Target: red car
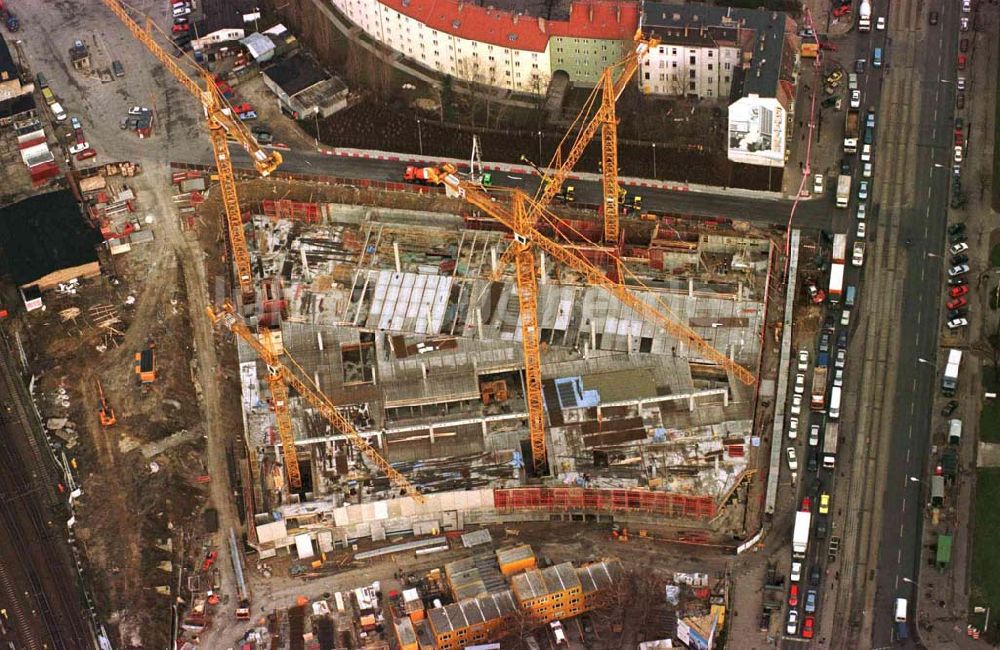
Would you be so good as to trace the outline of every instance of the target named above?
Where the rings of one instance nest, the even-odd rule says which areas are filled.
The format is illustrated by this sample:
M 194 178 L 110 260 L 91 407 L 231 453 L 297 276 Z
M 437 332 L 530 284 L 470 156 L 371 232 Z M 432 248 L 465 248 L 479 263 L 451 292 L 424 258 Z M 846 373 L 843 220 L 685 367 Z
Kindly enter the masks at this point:
M 187 33 L 190 29 L 190 24 L 185 23 L 183 24 L 174 24 L 172 27 L 172 33 L 176 34 L 179 33 Z
M 964 54 L 959 54 L 958 59 L 957 65 L 959 70 L 964 70 L 966 66 L 967 60 L 967 56 Z
M 798 594 L 799 592 L 797 584 L 792 584 L 789 593 L 788 601 L 788 605 L 793 608 L 797 606 L 798 602 Z
M 850 13 L 851 11 L 851 5 L 844 5 L 834 9 L 832 13 L 834 17 L 841 17 Z
M 802 628 L 801 633 L 802 637 L 806 639 L 812 639 L 814 635 L 814 617 L 809 616 L 804 619 Z
M 964 295 L 968 293 L 969 289 L 968 285 L 961 285 L 950 288 L 949 294 L 952 298 L 956 298 Z
M 963 297 L 958 297 L 946 303 L 946 309 L 951 310 L 958 309 L 964 307 L 968 304 L 967 298 Z
M 800 511 L 807 512 L 811 512 L 811 503 L 810 498 L 807 496 L 803 498 L 801 506 Z
M 97 153 L 95 149 L 91 147 L 88 147 L 76 155 L 76 160 L 81 161 L 91 158 L 96 157 Z

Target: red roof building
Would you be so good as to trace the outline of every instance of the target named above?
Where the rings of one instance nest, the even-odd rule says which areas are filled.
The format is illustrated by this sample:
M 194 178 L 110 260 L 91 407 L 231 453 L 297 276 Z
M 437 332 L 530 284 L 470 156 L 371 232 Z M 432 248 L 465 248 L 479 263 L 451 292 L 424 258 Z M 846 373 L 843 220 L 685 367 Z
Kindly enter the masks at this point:
M 545 93 L 551 74 L 562 69 L 575 84 L 593 84 L 605 66 L 620 60 L 638 27 L 639 9 L 636 2 L 590 1 L 571 3 L 566 18 L 551 20 L 456 0 L 333 0 L 333 4 L 348 18 L 376 40 L 437 72 L 464 79 L 526 92 Z

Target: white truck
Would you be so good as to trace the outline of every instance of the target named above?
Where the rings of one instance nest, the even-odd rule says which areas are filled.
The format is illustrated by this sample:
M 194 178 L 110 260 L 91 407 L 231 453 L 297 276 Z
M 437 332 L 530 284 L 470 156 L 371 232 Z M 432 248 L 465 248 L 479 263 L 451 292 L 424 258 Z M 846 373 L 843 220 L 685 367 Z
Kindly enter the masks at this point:
M 951 445 L 959 445 L 961 440 L 963 424 L 961 419 L 952 419 L 947 423 L 949 424 L 948 433 L 948 443 Z
M 870 0 L 862 0 L 858 10 L 858 28 L 861 33 L 870 32 L 871 28 L 871 22 L 872 10 Z
M 942 391 L 945 396 L 950 397 L 954 396 L 957 387 L 960 368 L 963 354 L 961 350 L 951 349 L 949 351 L 947 362 L 942 380 Z
M 835 234 L 833 239 L 832 260 L 835 263 L 844 263 L 846 258 L 847 246 L 847 234 Z
M 836 208 L 847 208 L 849 203 L 852 183 L 852 176 L 845 174 L 841 174 L 838 179 L 836 198 Z
M 831 304 L 839 302 L 843 289 L 845 266 L 843 263 L 834 263 L 831 267 L 828 291 L 828 298 Z
M 839 423 L 835 422 L 828 422 L 825 429 L 822 452 L 822 464 L 825 469 L 832 469 L 835 467 L 835 462 L 839 437 Z
M 796 514 L 793 533 L 792 550 L 792 555 L 794 559 L 805 559 L 807 551 L 811 521 L 811 513 L 807 511 L 798 511 Z

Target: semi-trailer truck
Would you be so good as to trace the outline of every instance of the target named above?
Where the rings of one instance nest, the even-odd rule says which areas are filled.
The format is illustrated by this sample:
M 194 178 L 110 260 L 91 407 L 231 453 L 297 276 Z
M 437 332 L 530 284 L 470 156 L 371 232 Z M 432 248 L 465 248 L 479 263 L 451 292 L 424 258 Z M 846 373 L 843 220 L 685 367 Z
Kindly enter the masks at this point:
M 825 398 L 828 372 L 828 368 L 824 367 L 815 367 L 813 375 L 810 406 L 813 411 L 822 411 L 825 407 Z
M 845 174 L 841 174 L 838 179 L 836 198 L 836 206 L 839 208 L 847 208 L 849 202 L 852 183 L 852 179 L 850 175 Z
M 822 464 L 825 469 L 832 469 L 835 467 L 835 462 L 839 437 L 839 422 L 827 422 L 824 436 L 822 452 Z
M 833 239 L 832 256 L 832 261 L 835 263 L 843 263 L 846 261 L 847 243 L 847 235 L 842 233 L 840 234 L 835 234 Z
M 843 290 L 845 267 L 844 263 L 835 263 L 831 266 L 830 279 L 828 291 L 828 296 L 830 303 L 838 303 Z
M 871 29 L 871 20 L 872 10 L 870 0 L 862 0 L 858 12 L 858 26 L 859 32 L 869 32 Z
M 846 114 L 843 147 L 845 153 L 853 154 L 857 153 L 858 147 L 858 142 L 860 115 L 859 109 L 849 109 Z

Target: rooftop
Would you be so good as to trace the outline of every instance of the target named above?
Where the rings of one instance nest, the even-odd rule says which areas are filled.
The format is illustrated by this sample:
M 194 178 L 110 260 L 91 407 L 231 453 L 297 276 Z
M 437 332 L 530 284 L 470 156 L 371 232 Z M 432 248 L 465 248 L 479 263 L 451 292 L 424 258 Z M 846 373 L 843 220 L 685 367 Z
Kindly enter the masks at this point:
M 18 286 L 33 283 L 51 273 L 98 262 L 97 247 L 102 240 L 100 234 L 84 218 L 79 205 L 68 189 L 30 197 L 20 202 L 0 209 L 0 258 Z
M 507 0 L 483 6 L 458 0 L 380 0 L 383 4 L 434 29 L 463 39 L 487 43 L 503 47 L 539 52 L 546 51 L 550 37 L 568 37 L 598 39 L 631 40 L 638 23 L 638 5 L 634 2 L 603 2 L 599 1 L 575 2 L 561 12 L 559 3 L 555 3 L 555 11 L 548 8 L 548 3 L 532 3 L 521 0 Z
M 284 59 L 264 69 L 263 73 L 284 91 L 290 97 L 295 95 L 327 79 L 326 73 L 314 62 L 302 53 L 297 53 L 292 56 Z
M 433 630 L 437 634 L 467 627 L 512 614 L 518 609 L 512 593 L 509 589 L 495 594 L 489 594 L 481 597 L 465 599 L 453 604 L 442 607 L 434 608 L 428 611 L 428 619 Z
M 530 570 L 512 577 L 511 582 L 512 588 L 518 599 L 522 602 L 539 598 L 544 596 L 582 587 L 581 581 L 571 563 L 566 562 L 539 570 Z
M 18 69 L 5 39 L 0 38 L 0 82 L 18 78 Z
M 785 13 L 717 6 L 699 3 L 685 4 L 671 4 L 656 2 L 642 2 L 641 25 L 644 33 L 657 35 L 667 44 L 709 45 L 720 42 L 730 43 L 753 53 L 748 69 L 744 70 L 742 88 L 734 94 L 741 97 L 752 93 L 765 97 L 774 97 L 778 91 L 778 84 L 783 75 L 783 52 L 787 34 L 794 34 L 794 24 Z

